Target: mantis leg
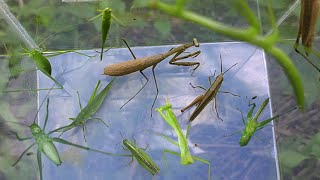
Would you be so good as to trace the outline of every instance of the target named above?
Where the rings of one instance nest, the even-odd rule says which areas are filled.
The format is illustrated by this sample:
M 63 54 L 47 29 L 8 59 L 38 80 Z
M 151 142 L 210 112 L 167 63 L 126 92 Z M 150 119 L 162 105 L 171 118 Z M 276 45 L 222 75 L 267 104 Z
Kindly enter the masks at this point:
M 156 79 L 154 70 L 157 64 L 155 64 L 152 68 L 152 73 L 154 80 L 156 88 L 156 95 L 151 107 L 151 116 L 152 118 L 152 113 L 153 111 L 152 110 L 154 106 L 159 93 L 158 87 Z
M 123 104 L 120 108 L 121 109 L 127 104 L 141 92 L 147 84 L 149 80 L 143 72 L 143 70 L 140 70 L 140 72 L 146 80 L 146 82 L 134 96 L 130 98 L 127 102 Z M 122 39 L 123 41 L 126 45 L 134 59 L 137 59 L 133 52 L 125 40 L 126 39 Z
M 72 146 L 82 149 L 89 151 L 91 151 L 103 154 L 115 156 L 131 156 L 133 155 L 121 154 L 115 154 L 111 153 L 98 150 L 94 149 L 84 146 L 72 143 L 67 141 L 60 138 L 50 138 L 50 140 L 56 142 Z
M 186 139 L 188 139 L 189 132 L 191 125 L 189 124 L 187 128 L 186 135 Z
M 193 156 L 192 157 L 193 159 L 206 164 L 208 165 L 208 180 L 210 180 L 210 162 L 206 160 Z M 180 154 L 174 151 L 168 150 L 163 150 L 164 156 L 165 161 L 166 159 L 165 153 L 169 153 L 177 156 L 181 156 Z M 168 167 L 167 165 L 167 161 L 165 162 L 167 167 Z
M 318 71 L 320 72 L 320 68 L 315 65 L 307 56 L 299 51 L 298 48 L 297 49 L 298 45 L 297 45 L 297 48 L 295 45 L 295 51 L 299 54 L 308 62 Z
M 134 96 L 130 98 L 127 102 L 123 104 L 120 108 L 121 109 L 127 104 L 141 92 L 147 84 L 149 80 L 143 72 L 142 69 L 140 72 L 146 80 L 146 82 Z
M 40 176 L 40 180 L 44 179 L 43 178 L 42 170 L 42 166 L 41 151 L 39 150 L 37 150 L 37 159 L 38 165 Z
M 210 171 L 211 166 L 210 168 L 210 162 L 206 160 L 193 156 L 192 157 L 193 159 L 206 164 L 208 165 L 208 180 L 210 180 L 211 176 Z
M 169 62 L 170 64 L 180 66 L 194 66 L 194 65 L 197 67 L 193 68 L 193 71 L 191 75 L 193 75 L 194 71 L 200 66 L 200 63 L 198 62 L 175 62 L 177 61 L 188 58 L 188 57 L 192 57 L 194 58 L 198 56 L 201 52 L 202 51 L 197 51 L 181 57 L 177 57 L 184 51 L 179 51 L 181 52 L 177 52 L 174 56 Z
M 16 165 L 27 151 L 33 147 L 36 143 L 34 143 L 31 145 L 25 150 L 23 152 L 19 157 L 17 161 L 13 164 L 12 163 L 12 167 Z
M 46 112 L 45 122 L 43 128 L 43 130 L 44 132 L 47 124 L 49 112 L 49 96 L 47 99 Z
M 161 137 L 173 144 L 177 146 L 179 146 L 178 142 L 174 141 L 173 139 L 169 138 L 166 136 L 162 134 L 158 133 L 152 132 L 145 130 L 147 132 Z

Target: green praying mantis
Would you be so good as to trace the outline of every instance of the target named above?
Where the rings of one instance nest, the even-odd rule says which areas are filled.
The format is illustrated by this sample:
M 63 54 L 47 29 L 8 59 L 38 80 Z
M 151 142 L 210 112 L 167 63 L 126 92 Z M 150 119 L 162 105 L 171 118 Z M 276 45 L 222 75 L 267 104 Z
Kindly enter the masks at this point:
M 127 155 L 115 154 L 94 149 L 84 146 L 72 143 L 57 137 L 50 137 L 49 134 L 45 133 L 45 129 L 47 124 L 49 113 L 48 115 L 49 103 L 49 98 L 47 98 L 47 104 L 46 109 L 47 111 L 43 128 L 42 128 L 34 121 L 30 126 L 20 123 L 17 124 L 23 125 L 29 127 L 32 134 L 32 137 L 28 137 L 24 138 L 20 137 L 16 132 L 11 131 L 16 137 L 19 141 L 23 141 L 33 139 L 36 141 L 32 144 L 25 150 L 23 152 L 15 163 L 11 164 L 13 166 L 17 165 L 20 160 L 25 154 L 30 155 L 32 155 L 32 153 L 28 152 L 33 146 L 37 144 L 38 148 L 37 149 L 37 159 L 40 176 L 40 180 L 44 179 L 43 178 L 42 169 L 42 162 L 41 153 L 42 153 L 51 161 L 59 167 L 62 163 L 60 156 L 56 147 L 53 142 L 55 142 L 71 146 L 89 151 L 91 151 L 107 155 L 122 156 L 129 156 Z M 12 123 L 16 123 L 18 122 L 14 122 Z M 9 122 L 11 121 L 6 121 Z
M 167 140 L 171 143 L 177 146 L 179 146 L 180 150 L 180 154 L 176 152 L 169 150 L 163 150 L 164 153 L 169 153 L 181 157 L 180 162 L 183 165 L 188 165 L 194 163 L 194 160 L 204 163 L 208 165 L 208 179 L 210 179 L 210 162 L 194 156 L 191 156 L 189 149 L 187 140 L 188 136 L 188 133 L 190 126 L 189 124 L 186 134 L 187 135 L 184 135 L 177 120 L 175 115 L 172 111 L 172 105 L 168 103 L 170 102 L 166 99 L 166 104 L 156 109 L 160 114 L 165 121 L 173 128 L 178 137 L 178 142 L 175 141 L 170 138 L 169 138 L 162 134 L 156 133 L 152 133 L 154 134 L 162 137 Z
M 254 108 L 255 110 L 256 104 L 254 103 L 250 103 L 250 100 L 249 102 L 249 106 L 253 106 L 252 107 L 248 113 L 247 116 L 247 121 L 246 123 L 243 117 L 243 113 L 240 111 L 242 115 L 242 120 L 245 126 L 245 128 L 242 132 L 241 139 L 240 137 L 239 143 L 241 147 L 246 146 L 249 142 L 254 133 L 262 129 L 269 123 L 273 120 L 298 108 L 296 108 L 296 107 L 290 110 L 285 113 L 281 114 L 282 115 L 279 114 L 271 118 L 265 120 L 261 122 L 258 122 L 258 120 L 265 108 L 269 102 L 269 98 L 268 98 L 264 100 L 262 104 L 259 108 L 254 116 L 252 116 L 253 114 Z
M 98 118 L 92 118 L 92 114 L 93 116 L 99 109 L 104 101 L 104 100 L 108 94 L 109 91 L 112 86 L 115 79 L 115 78 L 111 80 L 111 81 L 101 92 L 97 94 L 98 89 L 101 83 L 101 81 L 99 80 L 86 106 L 83 109 L 80 102 L 79 93 L 78 94 L 79 103 L 81 111 L 79 113 L 76 117 L 77 118 L 68 118 L 73 122 L 68 125 L 58 128 L 48 133 L 50 134 L 56 132 L 61 132 L 63 133 L 76 127 L 83 125 L 82 129 L 83 131 L 84 140 L 86 141 L 85 131 L 85 127 L 84 123 L 88 120 L 90 119 L 97 120 L 101 122 L 105 125 L 108 126 L 102 119 Z

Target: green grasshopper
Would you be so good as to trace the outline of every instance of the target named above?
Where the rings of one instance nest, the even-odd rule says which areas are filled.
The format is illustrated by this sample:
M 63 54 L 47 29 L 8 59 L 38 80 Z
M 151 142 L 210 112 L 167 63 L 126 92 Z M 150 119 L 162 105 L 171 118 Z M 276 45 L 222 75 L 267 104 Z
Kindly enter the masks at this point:
M 268 119 L 261 122 L 258 122 L 258 120 L 261 115 L 261 114 L 269 102 L 269 98 L 266 98 L 254 116 L 252 117 L 254 109 L 255 109 L 256 105 L 255 103 L 250 103 L 250 100 L 249 102 L 249 106 L 253 106 L 252 107 L 247 115 L 247 121 L 246 123 L 243 117 L 243 113 L 240 111 L 242 115 L 242 120 L 245 126 L 245 128 L 242 132 L 242 135 L 240 139 L 239 143 L 241 147 L 246 146 L 249 142 L 251 138 L 255 132 L 264 128 L 268 123 L 277 118 L 296 109 L 297 108 L 294 108 L 281 115 L 279 114 L 273 117 Z
M 163 150 L 164 153 L 168 153 L 179 156 L 181 157 L 180 162 L 183 165 L 188 165 L 194 163 L 194 159 L 195 160 L 199 161 L 208 165 L 208 179 L 210 179 L 210 164 L 211 163 L 206 160 L 201 159 L 197 157 L 191 156 L 189 149 L 187 140 L 189 128 L 190 128 L 190 124 L 188 127 L 186 135 L 183 134 L 175 115 L 172 111 L 172 105 L 168 103 L 168 101 L 166 98 L 166 104 L 156 109 L 160 114 L 165 121 L 173 128 L 176 133 L 178 137 L 178 142 L 175 141 L 170 138 L 169 138 L 162 134 L 156 133 L 152 133 L 162 137 L 167 140 L 171 143 L 177 146 L 179 146 L 180 150 L 180 154 L 176 152 L 169 150 Z M 165 111 L 165 114 L 162 112 Z
M 30 51 L 25 49 L 25 50 L 29 56 L 34 62 L 37 69 L 39 70 L 49 78 L 56 84 L 60 87 L 52 89 L 63 89 L 63 86 L 53 77 L 52 76 L 52 68 L 50 63 L 46 56 L 44 56 L 44 53 L 35 49 L 30 50 Z M 95 56 L 91 56 L 72 50 L 66 50 L 62 51 L 58 51 L 54 53 L 50 53 L 50 57 L 66 53 L 71 52 L 72 52 L 89 57 L 90 58 L 94 57 Z M 13 92 L 30 91 L 49 90 L 51 89 L 47 88 L 42 88 L 40 89 L 25 89 L 11 90 L 7 90 L 3 92 Z
M 89 20 L 90 21 L 91 21 L 101 16 L 102 16 L 101 30 L 102 32 L 102 40 L 101 49 L 100 60 L 102 61 L 104 49 L 105 43 L 106 40 L 110 29 L 111 21 L 111 17 L 115 19 L 122 25 L 125 25 L 111 13 L 112 11 L 112 9 L 110 8 L 106 8 L 103 10 L 97 10 L 98 12 L 102 12 L 101 13 L 94 17 Z
M 145 152 L 144 151 L 145 149 L 140 148 L 135 145 L 135 143 L 133 143 L 127 139 L 124 139 L 123 141 L 123 145 L 129 150 L 131 151 L 132 155 L 132 159 L 130 163 L 128 164 L 132 163 L 133 159 L 134 156 L 136 159 L 142 167 L 146 169 L 150 174 L 155 175 L 160 173 L 160 171 L 158 167 L 153 161 L 149 155 Z
M 101 122 L 108 127 L 108 126 L 102 119 L 98 118 L 92 118 L 91 116 L 97 112 L 101 106 L 109 91 L 115 79 L 113 79 L 101 92 L 97 94 L 97 91 L 100 85 L 101 81 L 99 80 L 87 104 L 83 109 L 80 100 L 79 94 L 78 92 L 79 103 L 81 111 L 79 113 L 76 118 L 68 118 L 73 121 L 69 125 L 58 128 L 48 133 L 50 134 L 56 132 L 61 132 L 63 133 L 75 127 L 77 127 L 83 125 L 87 120 L 92 119 L 97 120 Z M 85 124 L 82 129 L 83 131 L 84 140 L 86 141 L 85 130 Z
M 60 138 L 54 137 L 49 137 L 49 134 L 45 134 L 45 130 L 48 119 L 49 99 L 48 97 L 46 109 L 47 111 L 43 128 L 41 130 L 41 127 L 35 121 L 30 126 L 22 124 L 23 123 L 17 123 L 29 127 L 31 132 L 32 132 L 32 137 L 21 138 L 16 132 L 11 131 L 16 137 L 19 141 L 23 141 L 31 139 L 34 139 L 36 142 L 31 145 L 25 150 L 23 152 L 18 159 L 12 166 L 15 166 L 20 160 L 23 156 L 24 154 L 31 155 L 28 152 L 36 143 L 38 147 L 37 152 L 37 158 L 38 166 L 40 173 L 40 180 L 44 179 L 43 178 L 42 169 L 42 164 L 41 153 L 43 153 L 50 160 L 58 166 L 60 166 L 62 163 L 61 159 L 56 147 L 53 142 L 56 142 L 64 144 L 82 149 L 95 152 L 100 153 L 107 155 L 122 156 L 129 156 L 127 155 L 115 154 L 94 149 L 69 142 Z

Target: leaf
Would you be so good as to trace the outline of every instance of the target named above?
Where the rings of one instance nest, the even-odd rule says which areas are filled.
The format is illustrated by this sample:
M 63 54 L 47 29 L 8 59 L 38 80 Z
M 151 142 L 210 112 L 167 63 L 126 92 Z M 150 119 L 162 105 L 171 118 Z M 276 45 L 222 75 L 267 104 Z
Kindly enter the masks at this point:
M 154 24 L 154 26 L 158 32 L 159 32 L 162 37 L 166 36 L 170 33 L 171 29 L 171 25 L 169 21 L 168 20 L 160 19 L 162 20 L 157 20 Z
M 151 1 L 147 0 L 134 0 L 132 5 L 131 8 L 140 8 L 148 6 L 149 2 Z
M 280 163 L 287 167 L 292 168 L 296 166 L 305 159 L 307 158 L 307 157 L 300 153 L 295 151 L 289 150 L 285 150 L 280 153 L 280 158 L 279 156 L 280 162 Z

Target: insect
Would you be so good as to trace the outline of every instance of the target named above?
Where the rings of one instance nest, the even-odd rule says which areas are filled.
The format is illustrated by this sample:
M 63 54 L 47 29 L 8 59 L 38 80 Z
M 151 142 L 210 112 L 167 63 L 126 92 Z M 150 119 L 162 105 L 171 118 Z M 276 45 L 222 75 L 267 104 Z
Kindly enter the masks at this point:
M 122 39 L 128 48 L 132 55 L 134 59 L 127 61 L 114 64 L 108 66 L 104 68 L 104 74 L 111 76 L 121 76 L 133 73 L 134 72 L 139 71 L 147 81 L 137 93 L 124 104 L 121 108 L 125 106 L 128 103 L 145 87 L 149 80 L 144 74 L 143 70 L 151 66 L 152 66 L 152 72 L 156 87 L 156 95 L 151 107 L 151 117 L 152 115 L 152 110 L 158 95 L 158 88 L 155 76 L 154 70 L 158 63 L 159 63 L 171 55 L 175 54 L 173 58 L 168 62 L 173 65 L 184 66 L 197 66 L 193 70 L 193 72 L 199 67 L 200 63 L 198 62 L 175 62 L 189 57 L 195 57 L 199 55 L 202 51 L 197 51 L 184 56 L 177 57 L 187 49 L 193 46 L 197 47 L 201 46 L 195 37 L 192 42 L 181 45 L 172 49 L 165 53 L 141 58 L 137 59 L 127 43 L 124 39 Z
M 300 20 L 299 21 L 299 28 L 295 44 L 294 46 L 296 51 L 299 44 L 300 39 L 301 37 L 302 43 L 302 44 L 307 55 L 309 54 L 313 44 L 314 37 L 317 20 L 319 13 L 320 4 L 319 0 L 301 0 Z
M 178 142 L 175 141 L 170 138 L 169 138 L 162 134 L 156 133 L 152 133 L 154 134 L 162 137 L 171 143 L 177 146 L 179 146 L 180 150 L 180 154 L 176 152 L 169 150 L 163 150 L 164 153 L 168 153 L 179 156 L 181 157 L 180 162 L 183 165 L 188 165 L 194 163 L 194 159 L 195 160 L 199 161 L 208 165 L 208 179 L 210 179 L 210 163 L 206 160 L 193 156 L 191 156 L 189 149 L 187 140 L 188 136 L 188 132 L 190 128 L 190 124 L 187 129 L 186 135 L 183 134 L 175 115 L 172 111 L 172 105 L 168 102 L 167 98 L 166 100 L 166 104 L 156 109 L 160 114 L 165 121 L 173 128 L 178 137 Z M 165 111 L 165 114 L 162 112 Z
M 110 29 L 111 21 L 111 17 L 115 19 L 122 25 L 124 25 L 123 23 L 112 14 L 112 9 L 110 8 L 106 8 L 103 10 L 98 10 L 96 11 L 101 12 L 100 14 L 96 16 L 89 20 L 90 21 L 91 21 L 101 16 L 102 16 L 101 30 L 102 32 L 102 42 L 101 47 L 100 60 L 102 61 L 104 49 L 105 42 L 107 38 Z
M 269 98 L 266 98 L 254 116 L 252 117 L 254 109 L 255 109 L 256 105 L 255 103 L 250 103 L 250 100 L 249 102 L 249 106 L 253 106 L 252 107 L 247 115 L 247 121 L 246 123 L 243 117 L 243 113 L 240 111 L 242 115 L 242 120 L 245 126 L 245 128 L 242 133 L 239 143 L 241 147 L 246 146 L 249 142 L 251 138 L 255 132 L 264 128 L 268 123 L 277 118 L 296 109 L 296 107 L 290 110 L 283 114 L 274 116 L 274 117 L 268 119 L 261 122 L 258 122 L 258 120 L 265 108 L 269 102 Z
M 87 104 L 83 109 L 80 101 L 79 92 L 78 95 L 79 103 L 81 111 L 79 113 L 76 118 L 68 118 L 73 121 L 69 125 L 58 128 L 48 133 L 50 134 L 56 132 L 61 132 L 63 133 L 75 127 L 77 127 L 83 125 L 82 129 L 83 131 L 84 140 L 86 141 L 85 131 L 85 127 L 84 123 L 88 120 L 90 119 L 97 120 L 101 122 L 108 127 L 108 126 L 102 119 L 98 118 L 92 118 L 91 116 L 97 112 L 101 106 L 109 91 L 115 79 L 112 79 L 112 80 L 101 92 L 97 94 L 97 91 L 101 83 L 101 81 L 99 80 Z
M 215 104 L 215 108 L 217 115 L 217 117 L 221 120 L 222 120 L 219 115 L 217 109 L 216 96 L 218 92 L 229 93 L 235 96 L 240 96 L 229 92 L 223 91 L 219 91 L 220 88 L 222 84 L 224 78 L 224 74 L 237 64 L 237 63 L 233 65 L 228 69 L 224 72 L 222 72 L 222 62 L 221 53 L 220 55 L 221 66 L 220 71 L 221 71 L 220 75 L 218 75 L 213 83 L 211 83 L 211 77 L 209 77 L 209 82 L 211 85 L 211 87 L 207 90 L 204 88 L 200 86 L 193 87 L 191 83 L 189 84 L 194 88 L 198 87 L 205 90 L 206 92 L 203 94 L 198 96 L 195 100 L 185 107 L 186 108 L 181 109 L 181 112 L 183 112 L 191 107 L 195 105 L 197 105 L 196 109 L 194 110 L 189 119 L 189 121 L 193 121 L 201 112 L 214 97 Z
M 295 51 L 301 55 L 315 68 L 320 72 L 320 68 L 317 67 L 314 63 L 309 60 L 308 56 L 312 48 L 314 39 L 316 25 L 319 13 L 320 5 L 320 1 L 318 0 L 301 0 L 301 7 L 300 14 L 299 27 L 297 37 L 294 46 Z M 302 44 L 304 48 L 306 56 L 299 51 L 298 48 L 300 39 L 301 37 Z
M 17 124 L 23 125 L 29 127 L 32 134 L 32 137 L 28 137 L 24 138 L 20 137 L 16 132 L 11 131 L 16 137 L 19 141 L 23 141 L 33 139 L 36 141 L 32 144 L 21 154 L 16 162 L 11 165 L 14 166 L 20 161 L 24 154 L 30 155 L 32 154 L 28 152 L 36 143 L 38 147 L 37 150 L 37 156 L 38 166 L 40 174 L 40 179 L 42 180 L 43 179 L 42 170 L 42 162 L 41 153 L 43 153 L 50 160 L 58 166 L 60 166 L 62 163 L 61 159 L 56 147 L 53 142 L 61 143 L 64 144 L 82 149 L 89 151 L 91 151 L 108 155 L 113 155 L 118 156 L 115 154 L 106 152 L 94 149 L 69 142 L 60 138 L 54 137 L 49 137 L 49 134 L 45 134 L 45 130 L 48 119 L 49 99 L 48 97 L 47 99 L 47 103 L 46 110 L 47 112 L 43 128 L 41 130 L 41 127 L 35 121 L 30 126 L 20 123 Z M 121 156 L 128 156 L 126 155 L 118 155 Z M 14 122 L 12 123 L 16 123 L 18 122 Z M 6 121 L 9 122 L 11 121 Z
M 145 147 L 145 149 L 137 147 L 134 143 L 127 139 L 124 139 L 123 141 L 123 145 L 128 149 L 126 150 L 130 150 L 132 154 L 131 156 L 132 158 L 131 162 L 129 164 L 133 162 L 133 157 L 137 158 L 136 159 L 142 167 L 146 169 L 150 174 L 155 175 L 160 173 L 160 171 L 158 167 L 153 161 L 149 155 L 145 152 L 143 151 L 147 149 Z

